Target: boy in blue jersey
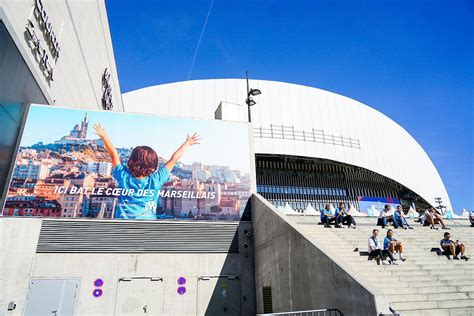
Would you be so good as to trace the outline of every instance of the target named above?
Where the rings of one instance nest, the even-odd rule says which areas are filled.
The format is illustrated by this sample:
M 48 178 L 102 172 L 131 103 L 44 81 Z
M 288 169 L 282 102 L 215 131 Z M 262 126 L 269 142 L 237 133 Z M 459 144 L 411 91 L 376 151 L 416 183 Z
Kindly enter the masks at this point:
M 191 136 L 188 135 L 186 140 L 176 151 L 163 167 L 158 169 L 158 156 L 154 150 L 147 146 L 138 146 L 134 148 L 131 154 L 126 167 L 121 163 L 117 150 L 111 142 L 104 128 L 99 124 L 95 124 L 94 127 L 96 133 L 102 140 L 106 149 L 111 157 L 113 168 L 112 174 L 118 184 L 118 187 L 122 189 L 122 194 L 119 195 L 114 217 L 126 219 L 157 219 L 156 210 L 159 197 L 159 191 L 163 184 L 169 179 L 169 175 L 176 163 L 186 151 L 188 147 L 199 143 L 200 137 L 195 133 Z

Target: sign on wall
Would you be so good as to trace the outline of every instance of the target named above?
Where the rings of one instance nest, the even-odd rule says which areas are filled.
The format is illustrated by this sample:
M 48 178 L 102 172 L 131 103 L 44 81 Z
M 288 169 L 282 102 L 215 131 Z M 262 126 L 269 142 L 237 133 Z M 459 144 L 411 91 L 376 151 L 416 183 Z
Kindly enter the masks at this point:
M 251 159 L 248 124 L 242 123 L 155 116 L 102 111 L 90 111 L 33 105 L 30 109 L 13 171 L 3 212 L 3 216 L 29 216 L 114 219 L 132 219 L 240 220 L 251 192 L 250 164 Z
M 26 33 L 28 37 L 27 41 L 29 42 L 30 47 L 37 57 L 38 62 L 44 74 L 48 80 L 53 81 L 54 67 L 60 55 L 61 48 L 59 42 L 59 40 L 48 13 L 41 0 L 35 0 L 34 6 L 26 25 Z M 48 47 L 50 52 L 48 55 Z

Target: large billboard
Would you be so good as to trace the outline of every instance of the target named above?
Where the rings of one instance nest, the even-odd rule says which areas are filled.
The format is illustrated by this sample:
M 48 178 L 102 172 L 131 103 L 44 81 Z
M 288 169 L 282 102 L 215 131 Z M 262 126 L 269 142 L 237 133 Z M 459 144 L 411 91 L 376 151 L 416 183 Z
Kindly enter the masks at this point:
M 132 219 L 240 220 L 250 195 L 252 186 L 249 126 L 245 123 L 168 117 L 103 111 L 90 111 L 33 105 L 28 114 L 2 214 L 6 216 L 32 216 L 73 218 Z
M 366 213 L 370 216 L 379 216 L 380 212 L 384 210 L 385 205 L 390 205 L 394 209 L 401 204 L 399 200 L 394 198 L 378 197 L 374 197 L 358 196 L 359 208 L 361 212 Z

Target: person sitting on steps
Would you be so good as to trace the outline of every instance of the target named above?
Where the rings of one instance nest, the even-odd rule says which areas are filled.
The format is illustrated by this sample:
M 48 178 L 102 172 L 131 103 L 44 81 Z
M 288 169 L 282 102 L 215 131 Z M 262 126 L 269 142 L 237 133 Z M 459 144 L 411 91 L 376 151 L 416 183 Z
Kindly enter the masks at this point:
M 398 239 L 393 238 L 393 231 L 392 229 L 388 229 L 387 234 L 384 240 L 384 250 L 386 250 L 389 252 L 391 260 L 396 261 L 395 257 L 394 259 L 394 255 L 397 251 L 399 254 L 399 259 L 404 262 L 406 259 L 403 255 L 403 246 L 402 242 L 397 240 Z M 396 264 L 397 263 L 393 262 L 392 264 Z
M 345 208 L 345 203 L 343 202 L 339 202 L 339 206 L 336 210 L 336 219 L 337 225 L 338 227 L 342 227 L 342 225 L 347 224 L 349 229 L 350 228 L 356 228 L 356 224 L 355 220 L 352 215 L 349 214 L 349 210 Z
M 444 234 L 444 238 L 440 241 L 441 248 L 443 249 L 443 254 L 446 255 L 451 261 L 451 254 L 455 260 L 463 259 L 467 261 L 469 258 L 465 256 L 465 252 L 466 248 L 464 244 L 459 242 L 459 240 L 453 241 L 449 238 L 451 237 L 449 232 L 445 232 Z M 460 257 L 458 256 L 461 255 Z
M 437 213 L 434 207 L 429 207 L 424 213 L 422 217 L 422 220 L 423 226 L 430 226 L 431 229 L 438 229 L 434 226 L 437 224 L 441 224 L 443 230 L 444 229 L 448 229 L 450 228 L 446 227 L 445 222 L 441 215 Z
M 334 215 L 334 214 L 331 209 L 331 205 L 330 204 L 326 204 L 324 209 L 322 210 L 321 215 L 321 221 L 324 225 L 324 227 L 331 228 L 330 223 L 332 223 L 334 222 L 336 226 L 336 218 Z
M 405 229 L 412 229 L 414 228 L 409 225 L 404 213 L 401 205 L 398 205 L 395 212 L 394 213 L 394 219 L 400 227 L 404 228 Z
M 377 226 L 382 226 L 382 228 L 386 228 L 384 227 L 387 226 L 389 222 L 393 223 L 394 228 L 398 228 L 398 224 L 394 219 L 394 215 L 393 210 L 392 210 L 390 205 L 388 204 L 386 204 L 383 211 L 381 211 L 377 222 Z
M 386 258 L 388 254 L 388 251 L 383 251 L 380 246 L 381 244 L 377 238 L 379 231 L 378 229 L 374 229 L 372 233 L 372 236 L 369 237 L 368 242 L 368 247 L 369 259 L 374 257 L 379 265 L 381 260 L 382 261 L 382 265 L 390 265 L 390 262 L 387 261 Z

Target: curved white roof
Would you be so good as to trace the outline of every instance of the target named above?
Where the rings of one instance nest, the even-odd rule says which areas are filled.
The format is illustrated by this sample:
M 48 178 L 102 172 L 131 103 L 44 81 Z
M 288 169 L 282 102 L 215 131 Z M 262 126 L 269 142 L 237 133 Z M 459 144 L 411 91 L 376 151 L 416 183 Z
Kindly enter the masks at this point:
M 258 102 L 256 106 L 252 107 L 252 122 L 257 131 L 261 128 L 269 132 L 272 124 L 274 132 L 286 125 L 285 137 L 290 139 L 255 137 L 255 153 L 280 154 L 322 158 L 362 167 L 397 181 L 432 204 L 435 197 L 441 197 L 448 209 L 452 208 L 446 189 L 435 167 L 424 150 L 408 132 L 395 122 L 377 110 L 347 97 L 319 89 L 300 85 L 264 80 L 250 80 L 250 87 L 260 89 L 262 94 L 253 98 Z M 215 110 L 221 102 L 225 102 L 224 107 L 227 114 L 225 120 L 247 121 L 247 115 L 245 102 L 246 92 L 246 81 L 242 79 L 210 79 L 179 82 L 148 87 L 123 94 L 124 107 L 126 111 L 165 115 L 213 119 Z M 296 131 L 297 136 L 293 138 L 292 129 Z

